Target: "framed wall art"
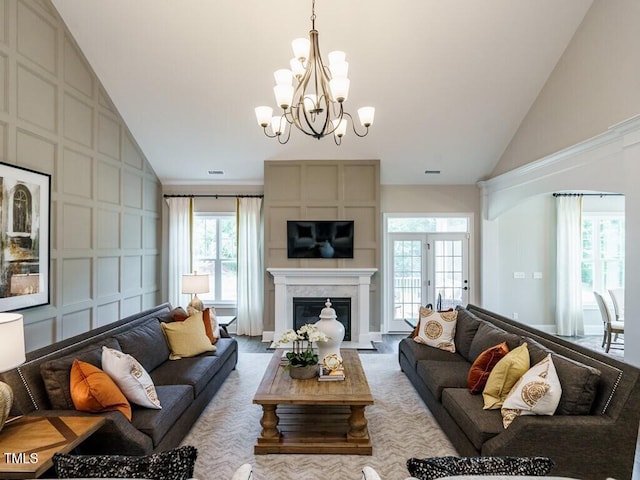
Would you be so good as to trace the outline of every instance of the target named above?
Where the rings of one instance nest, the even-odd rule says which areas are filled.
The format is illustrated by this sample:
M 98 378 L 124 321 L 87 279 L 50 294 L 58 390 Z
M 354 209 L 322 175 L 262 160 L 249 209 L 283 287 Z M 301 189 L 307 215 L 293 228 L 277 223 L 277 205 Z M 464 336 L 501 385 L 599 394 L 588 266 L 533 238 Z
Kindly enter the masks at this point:
M 48 304 L 50 300 L 49 272 L 50 256 L 50 194 L 51 175 L 0 162 L 0 312 L 16 310 Z

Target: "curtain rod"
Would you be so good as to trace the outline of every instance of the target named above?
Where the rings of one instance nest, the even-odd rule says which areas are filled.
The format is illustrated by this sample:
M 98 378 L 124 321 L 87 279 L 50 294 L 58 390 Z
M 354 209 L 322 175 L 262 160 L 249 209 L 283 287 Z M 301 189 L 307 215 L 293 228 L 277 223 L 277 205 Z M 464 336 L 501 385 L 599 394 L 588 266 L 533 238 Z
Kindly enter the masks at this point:
M 553 193 L 553 197 L 577 196 L 596 196 L 600 197 L 613 196 L 624 196 L 624 194 L 616 193 Z
M 262 198 L 265 196 L 262 194 L 164 194 L 163 197 L 166 198 L 186 197 L 187 198 L 242 198 Z

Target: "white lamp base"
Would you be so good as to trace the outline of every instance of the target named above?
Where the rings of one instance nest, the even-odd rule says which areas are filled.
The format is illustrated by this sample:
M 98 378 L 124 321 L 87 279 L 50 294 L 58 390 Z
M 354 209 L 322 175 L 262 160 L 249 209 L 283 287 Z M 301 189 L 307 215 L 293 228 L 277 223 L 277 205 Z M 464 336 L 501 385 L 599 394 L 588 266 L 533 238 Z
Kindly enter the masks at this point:
M 194 295 L 188 306 L 194 309 L 199 311 L 203 311 L 204 310 L 204 306 L 202 301 L 197 297 L 197 294 L 194 294 Z
M 0 431 L 1 431 L 10 412 L 13 401 L 13 394 L 12 390 L 9 385 L 3 382 L 0 382 Z

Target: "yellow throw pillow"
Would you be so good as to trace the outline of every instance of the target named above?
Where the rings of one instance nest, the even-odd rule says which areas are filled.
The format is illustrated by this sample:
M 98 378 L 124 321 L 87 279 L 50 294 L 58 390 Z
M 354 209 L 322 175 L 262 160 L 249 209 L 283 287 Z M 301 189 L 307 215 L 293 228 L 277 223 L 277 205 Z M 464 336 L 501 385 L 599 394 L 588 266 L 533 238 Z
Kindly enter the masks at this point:
M 194 315 L 181 322 L 161 323 L 162 329 L 167 339 L 168 344 L 171 351 L 169 359 L 174 360 L 186 357 L 192 357 L 208 351 L 215 351 L 216 347 L 212 345 L 210 340 L 207 336 L 201 315 Z
M 113 380 L 105 372 L 91 364 L 74 359 L 71 369 L 70 376 L 70 387 L 71 397 L 76 410 L 90 412 L 94 413 L 118 410 L 131 422 L 132 412 L 131 407 L 127 399 Z
M 526 342 L 512 350 L 497 363 L 489 375 L 487 382 L 483 391 L 484 409 L 496 409 L 500 408 L 514 385 L 530 368 L 530 359 L 527 344 Z

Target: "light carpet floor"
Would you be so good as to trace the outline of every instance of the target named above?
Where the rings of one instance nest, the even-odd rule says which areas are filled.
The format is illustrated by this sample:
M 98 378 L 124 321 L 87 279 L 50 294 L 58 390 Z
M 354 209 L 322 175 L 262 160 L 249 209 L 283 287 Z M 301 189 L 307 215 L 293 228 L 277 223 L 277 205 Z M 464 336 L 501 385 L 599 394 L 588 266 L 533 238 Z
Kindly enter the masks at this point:
M 286 454 L 254 455 L 253 447 L 260 430 L 261 407 L 251 403 L 272 354 L 241 353 L 237 366 L 181 444 L 194 446 L 199 450 L 194 476 L 200 480 L 216 479 L 227 480 L 242 463 L 252 463 L 255 480 L 360 480 L 362 467 L 368 465 L 377 470 L 383 480 L 403 480 L 409 476 L 406 467 L 406 460 L 411 457 L 458 455 L 444 434 L 400 368 L 395 354 L 364 354 L 360 356 L 376 404 L 365 409 L 373 445 L 373 456 L 349 455 L 300 455 Z

